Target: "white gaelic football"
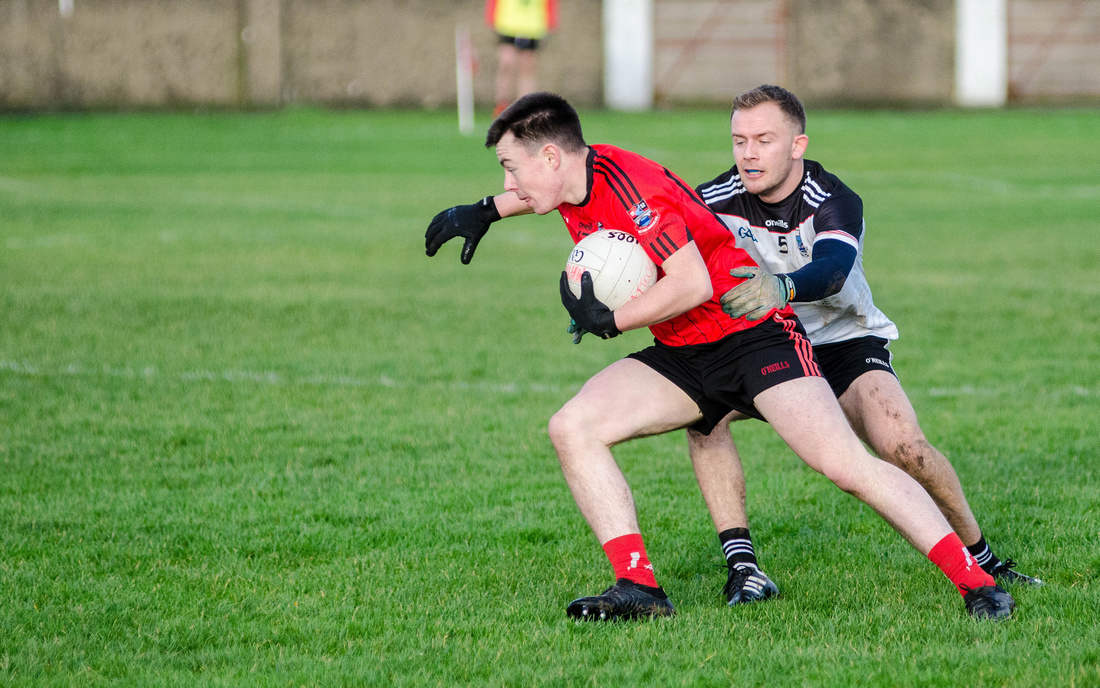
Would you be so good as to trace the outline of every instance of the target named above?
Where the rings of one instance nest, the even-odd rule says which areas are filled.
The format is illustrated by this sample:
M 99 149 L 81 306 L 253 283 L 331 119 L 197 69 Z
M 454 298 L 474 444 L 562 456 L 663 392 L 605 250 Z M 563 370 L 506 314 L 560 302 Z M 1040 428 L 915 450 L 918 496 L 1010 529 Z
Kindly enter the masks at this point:
M 592 275 L 595 297 L 612 311 L 649 289 L 657 280 L 657 268 L 633 235 L 627 232 L 604 229 L 583 238 L 574 248 L 565 267 L 570 291 L 579 298 L 581 292 L 580 283 L 582 274 L 586 271 Z

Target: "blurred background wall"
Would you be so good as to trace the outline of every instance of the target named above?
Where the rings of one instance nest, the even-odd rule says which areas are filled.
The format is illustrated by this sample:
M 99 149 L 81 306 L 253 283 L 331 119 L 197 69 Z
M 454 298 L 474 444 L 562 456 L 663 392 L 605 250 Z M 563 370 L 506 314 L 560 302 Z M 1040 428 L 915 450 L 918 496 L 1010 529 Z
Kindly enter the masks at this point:
M 350 106 L 452 107 L 455 101 L 455 26 L 469 25 L 480 65 L 474 79 L 476 102 L 491 105 L 496 38 L 483 22 L 483 0 L 0 0 L 0 108 L 9 110 L 216 107 L 270 107 L 298 103 Z M 955 92 L 956 0 L 654 0 L 653 83 L 656 103 L 728 102 L 735 94 L 767 81 L 786 85 L 812 104 L 951 104 Z M 1100 0 L 1008 0 L 1008 89 L 1010 102 L 1100 100 Z M 579 105 L 599 106 L 603 98 L 603 31 L 600 0 L 561 0 L 561 25 L 540 50 L 541 88 L 561 93 Z

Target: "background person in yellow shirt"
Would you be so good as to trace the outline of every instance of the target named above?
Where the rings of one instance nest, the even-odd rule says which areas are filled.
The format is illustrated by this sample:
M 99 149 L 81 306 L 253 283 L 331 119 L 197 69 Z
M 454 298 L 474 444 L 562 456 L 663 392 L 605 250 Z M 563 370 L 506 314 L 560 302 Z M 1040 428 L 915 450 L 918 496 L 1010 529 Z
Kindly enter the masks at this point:
M 495 86 L 496 104 L 494 111 L 494 120 L 513 100 L 537 90 L 537 51 L 540 40 L 557 27 L 558 15 L 557 0 L 487 0 L 485 11 L 486 23 L 499 35 L 498 58 Z

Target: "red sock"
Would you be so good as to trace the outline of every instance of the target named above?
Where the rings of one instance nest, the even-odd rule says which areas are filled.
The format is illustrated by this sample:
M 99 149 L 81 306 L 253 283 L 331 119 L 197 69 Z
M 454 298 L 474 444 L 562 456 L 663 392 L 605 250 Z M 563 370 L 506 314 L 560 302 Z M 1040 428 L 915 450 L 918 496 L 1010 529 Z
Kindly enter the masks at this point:
M 971 589 L 986 586 L 991 586 L 996 584 L 993 578 L 980 567 L 963 544 L 958 535 L 952 532 L 935 545 L 929 553 L 928 557 L 951 581 L 963 596 Z
M 640 584 L 653 587 L 658 587 L 653 571 L 653 567 L 648 559 L 641 535 L 637 534 L 629 534 L 608 540 L 603 546 L 604 551 L 613 567 L 616 579 L 625 578 Z

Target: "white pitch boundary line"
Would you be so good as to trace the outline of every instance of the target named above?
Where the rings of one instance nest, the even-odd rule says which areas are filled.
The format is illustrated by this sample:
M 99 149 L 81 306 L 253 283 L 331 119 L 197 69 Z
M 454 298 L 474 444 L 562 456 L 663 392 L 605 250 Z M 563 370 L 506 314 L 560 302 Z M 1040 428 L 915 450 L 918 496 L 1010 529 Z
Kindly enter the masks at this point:
M 100 207 L 106 204 L 143 209 L 153 207 L 160 209 L 167 207 L 221 211 L 250 211 L 311 214 L 330 219 L 365 220 L 375 216 L 372 212 L 354 204 L 338 203 L 315 203 L 298 201 L 279 196 L 251 194 L 225 195 L 198 189 L 190 189 L 151 198 L 146 194 L 134 194 L 119 190 L 117 185 L 103 185 L 90 188 L 76 184 L 48 186 L 40 182 L 31 182 L 12 177 L 0 176 L 0 192 L 16 195 L 35 202 L 49 201 L 62 202 L 72 205 L 93 205 Z
M 37 187 L 35 184 L 16 178 L 0 176 L 0 191 L 17 194 L 21 194 L 36 191 Z
M 996 397 L 1014 395 L 1020 393 L 1018 388 L 1007 389 L 980 388 L 967 385 L 951 388 L 935 387 L 929 388 L 924 392 L 927 396 L 935 398 L 943 398 L 967 396 L 972 397 Z M 1057 397 L 1066 394 L 1085 397 L 1092 396 L 1100 396 L 1100 391 L 1089 389 L 1079 385 L 1072 385 L 1065 387 L 1053 389 L 1048 392 L 1048 396 Z
M 374 378 L 363 378 L 345 375 L 290 376 L 273 371 L 255 371 L 236 369 L 217 371 L 199 370 L 162 374 L 155 366 L 117 367 L 106 365 L 95 367 L 81 366 L 74 364 L 53 368 L 33 364 L 25 360 L 18 361 L 0 358 L 0 372 L 36 377 L 63 376 L 106 377 L 128 379 L 177 379 L 184 382 L 207 382 L 240 384 L 348 387 L 371 387 L 491 392 L 503 394 L 573 392 L 580 386 L 576 386 L 531 382 L 474 382 L 464 381 L 421 383 L 396 380 L 384 374 Z M 1018 396 L 1019 388 L 997 388 L 963 385 L 958 387 L 911 388 L 910 392 L 934 398 L 967 397 L 995 397 Z M 1091 389 L 1078 384 L 1049 390 L 1044 396 L 1055 397 L 1066 395 L 1081 397 L 1100 397 L 1100 389 Z
M 272 371 L 226 370 L 221 371 L 199 370 L 162 374 L 155 366 L 131 367 L 115 367 L 108 365 L 97 367 L 81 366 L 74 364 L 53 368 L 33 364 L 25 360 L 0 359 L 0 371 L 31 377 L 71 376 L 153 380 L 158 379 L 177 379 L 184 382 L 206 382 L 240 384 L 340 387 L 371 387 L 421 389 L 443 389 L 511 394 L 530 393 L 556 393 L 575 391 L 576 387 L 542 383 L 518 382 L 472 382 L 464 381 L 425 383 L 398 381 L 383 374 L 373 379 L 342 375 L 289 376 Z
M 10 237 L 5 240 L 5 247 L 10 250 L 17 250 L 29 248 L 56 248 L 91 244 L 89 236 L 85 234 L 54 234 L 52 235 L 45 235 L 28 238 L 18 237 Z
M 928 185 L 955 186 L 995 196 L 1027 196 L 1031 198 L 1084 199 L 1100 198 L 1100 185 L 1092 184 L 1068 184 L 1064 185 L 1048 184 L 1044 185 L 1009 181 L 975 175 L 966 175 L 954 173 L 944 173 L 932 178 L 919 171 L 904 170 L 898 171 L 870 170 L 842 170 L 838 172 L 848 178 L 861 179 L 869 183 L 894 183 L 917 182 Z

